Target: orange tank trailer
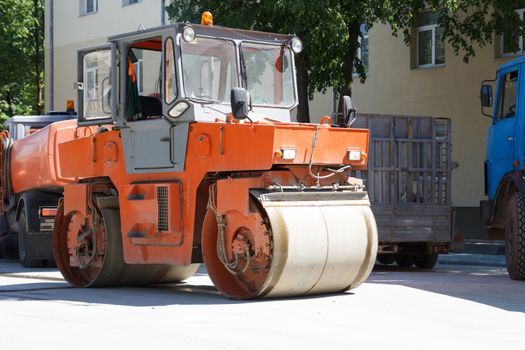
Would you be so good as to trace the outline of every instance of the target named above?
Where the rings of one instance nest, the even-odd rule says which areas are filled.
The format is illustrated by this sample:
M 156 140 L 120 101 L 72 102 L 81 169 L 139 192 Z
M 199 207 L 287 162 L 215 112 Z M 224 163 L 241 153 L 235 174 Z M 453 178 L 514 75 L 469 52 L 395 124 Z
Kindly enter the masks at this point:
M 38 131 L 13 144 L 11 151 L 11 176 L 12 192 L 19 193 L 30 190 L 38 189 L 61 192 L 64 185 L 75 180 L 74 178 L 66 178 L 61 173 L 58 154 L 58 144 L 71 140 L 86 128 L 78 128 L 75 120 L 69 120 L 54 123 L 45 128 Z
M 53 262 L 51 235 L 58 202 L 62 195 L 64 185 L 75 180 L 74 178 L 68 179 L 61 175 L 58 156 L 58 143 L 73 139 L 78 132 L 89 128 L 78 128 L 76 120 L 72 120 L 72 113 L 58 112 L 51 115 L 35 116 L 15 116 L 4 123 L 7 130 L 2 133 L 0 154 L 2 173 L 0 177 L 0 190 L 3 200 L 0 212 L 0 255 L 10 258 L 19 258 L 22 265 L 28 267 L 39 267 Z

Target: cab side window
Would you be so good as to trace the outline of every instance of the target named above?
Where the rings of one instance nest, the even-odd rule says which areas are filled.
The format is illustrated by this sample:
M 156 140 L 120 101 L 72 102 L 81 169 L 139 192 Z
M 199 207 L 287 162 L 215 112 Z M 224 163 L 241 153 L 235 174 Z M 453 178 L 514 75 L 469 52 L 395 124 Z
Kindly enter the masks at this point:
M 125 120 L 132 121 L 160 118 L 162 115 L 162 101 L 161 92 L 162 70 L 162 37 L 154 37 L 145 40 L 131 43 L 128 51 L 127 64 L 126 98 L 125 113 Z
M 516 112 L 517 97 L 518 87 L 518 71 L 513 71 L 501 76 L 498 103 L 497 118 L 498 120 L 515 117 Z

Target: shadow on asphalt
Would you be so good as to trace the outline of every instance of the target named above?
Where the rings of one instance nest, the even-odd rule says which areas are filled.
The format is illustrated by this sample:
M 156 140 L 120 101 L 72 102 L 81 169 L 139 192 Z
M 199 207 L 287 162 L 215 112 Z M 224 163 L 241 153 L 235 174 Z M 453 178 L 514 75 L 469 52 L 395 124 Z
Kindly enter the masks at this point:
M 140 287 L 116 287 L 94 288 L 75 288 L 64 282 L 53 281 L 9 284 L 0 286 L 0 300 L 32 300 L 36 301 L 47 300 L 57 300 L 78 303 L 85 306 L 94 306 L 98 304 L 141 307 L 150 307 L 174 305 L 209 305 L 236 304 L 274 302 L 286 302 L 292 300 L 316 299 L 326 297 L 327 295 L 319 295 L 289 298 L 246 300 L 232 300 L 222 295 L 214 286 L 205 284 L 207 280 L 203 280 L 203 284 L 198 285 L 186 283 L 157 284 Z M 207 278 L 207 272 L 202 265 L 194 276 Z M 13 278 L 13 282 L 22 281 L 22 277 L 0 273 L 0 277 Z M 343 293 L 331 294 L 327 296 L 338 297 L 345 297 L 353 295 L 352 291 Z M 39 271 L 34 269 L 26 269 L 33 271 Z
M 66 282 L 59 281 L 57 277 L 43 282 L 39 277 L 31 282 L 1 270 L 0 276 L 12 278 L 14 284 L 0 285 L 0 300 L 58 300 L 83 304 L 85 306 L 93 306 L 100 304 L 145 307 L 172 305 L 206 305 L 235 304 L 273 301 L 274 302 L 287 302 L 291 300 L 318 299 L 326 296 L 315 296 L 249 301 L 232 300 L 225 297 L 210 284 L 205 268 L 201 267 L 190 281 L 194 284 L 185 283 L 152 285 L 143 287 L 128 287 L 94 288 L 87 289 L 70 287 Z M 510 280 L 500 258 L 483 258 L 485 262 L 476 259 L 471 262 L 460 256 L 451 256 L 441 260 L 433 270 L 423 270 L 416 268 L 402 268 L 391 265 L 385 266 L 377 265 L 366 283 L 399 285 L 467 300 L 510 311 L 525 312 L 525 282 Z M 15 273 L 37 273 L 43 269 L 28 269 L 18 268 Z M 354 294 L 350 292 L 330 295 L 337 297 L 346 297 Z
M 372 274 L 366 283 L 399 285 L 467 300 L 510 311 L 525 312 L 525 281 L 514 281 L 510 279 L 504 265 L 499 261 L 492 264 L 478 264 L 474 265 L 466 264 L 450 259 L 436 265 L 435 269 L 423 270 L 415 267 L 403 268 L 392 265 L 376 265 Z

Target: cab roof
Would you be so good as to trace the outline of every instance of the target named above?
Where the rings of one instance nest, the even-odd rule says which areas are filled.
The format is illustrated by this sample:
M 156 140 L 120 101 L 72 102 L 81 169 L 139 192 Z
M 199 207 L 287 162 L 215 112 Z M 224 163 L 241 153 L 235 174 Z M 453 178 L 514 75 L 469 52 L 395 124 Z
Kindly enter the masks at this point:
M 167 30 L 171 29 L 181 33 L 185 26 L 190 26 L 194 28 L 197 35 L 237 40 L 262 42 L 283 44 L 289 42 L 295 35 L 288 35 L 238 29 L 216 26 L 209 26 L 187 23 L 177 23 L 168 25 L 156 27 L 148 29 L 125 33 L 109 37 L 108 42 L 114 42 L 133 38 L 137 36 L 141 37 L 159 34 Z
M 500 69 L 503 69 L 514 66 L 514 65 L 519 64 L 525 62 L 525 56 L 521 56 L 508 62 L 501 64 Z

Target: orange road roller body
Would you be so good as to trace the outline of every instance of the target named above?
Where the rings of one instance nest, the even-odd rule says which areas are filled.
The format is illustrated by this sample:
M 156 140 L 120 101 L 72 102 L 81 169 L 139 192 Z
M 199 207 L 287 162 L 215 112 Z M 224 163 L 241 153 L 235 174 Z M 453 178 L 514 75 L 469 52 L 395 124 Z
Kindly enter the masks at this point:
M 202 26 L 180 24 L 139 33 L 110 38 L 111 46 L 81 52 L 79 60 L 85 67 L 80 71 L 79 112 L 78 130 L 58 146 L 61 176 L 77 180 L 64 185 L 64 199 L 55 222 L 54 248 L 56 263 L 70 284 L 83 287 L 180 281 L 194 273 L 198 263 L 204 262 L 214 284 L 226 296 L 241 299 L 297 295 L 343 291 L 357 286 L 367 278 L 375 261 L 377 246 L 377 229 L 362 182 L 349 178 L 347 171 L 364 169 L 367 164 L 368 130 L 332 125 L 328 117 L 323 124 L 297 123 L 291 113 L 297 103 L 292 48 L 297 48 L 296 37 Z M 146 78 L 137 76 L 137 57 L 143 57 L 141 71 L 147 71 L 147 57 L 154 57 L 154 70 L 159 74 L 158 59 L 161 63 L 160 77 L 155 86 L 162 87 L 147 94 Z M 93 77 L 86 70 L 96 64 L 96 74 L 106 71 L 108 76 Z M 108 80 L 119 83 L 119 94 L 111 94 Z M 251 64 L 260 64 L 260 70 L 252 70 Z M 241 42 L 249 33 L 250 43 Z M 251 80 L 254 71 L 259 72 L 256 80 Z M 174 44 L 182 49 L 172 51 Z

